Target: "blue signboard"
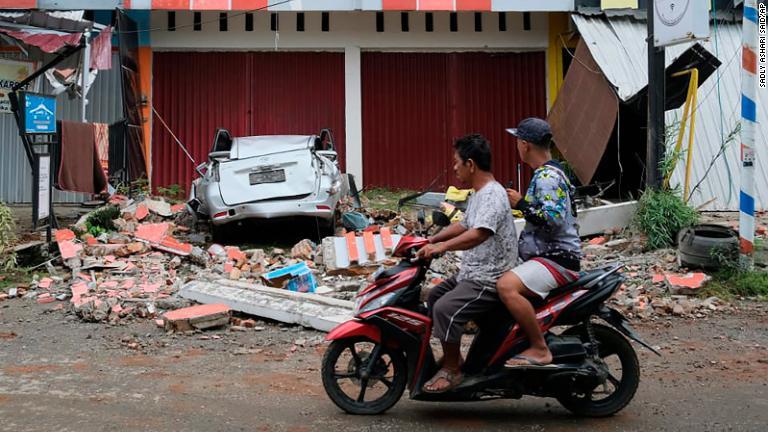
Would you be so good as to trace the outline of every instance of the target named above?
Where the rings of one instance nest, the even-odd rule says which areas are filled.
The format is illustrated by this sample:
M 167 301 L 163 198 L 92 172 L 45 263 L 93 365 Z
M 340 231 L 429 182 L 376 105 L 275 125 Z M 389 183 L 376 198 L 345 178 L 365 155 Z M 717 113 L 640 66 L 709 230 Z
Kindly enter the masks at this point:
M 24 93 L 24 120 L 25 132 L 29 134 L 51 134 L 56 133 L 56 100 L 54 96 L 36 94 L 32 93 Z

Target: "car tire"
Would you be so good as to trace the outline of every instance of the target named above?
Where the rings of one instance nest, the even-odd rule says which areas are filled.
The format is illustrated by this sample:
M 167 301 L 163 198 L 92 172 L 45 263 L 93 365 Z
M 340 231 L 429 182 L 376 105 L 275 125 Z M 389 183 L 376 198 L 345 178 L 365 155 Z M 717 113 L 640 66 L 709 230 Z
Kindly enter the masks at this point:
M 231 231 L 229 225 L 215 225 L 211 224 L 211 232 L 212 238 L 214 243 L 226 243 L 230 236 Z
M 678 234 L 678 259 L 679 265 L 709 269 L 716 269 L 722 265 L 722 259 L 737 259 L 739 243 L 738 233 L 729 227 L 712 224 L 701 224 L 681 230 Z

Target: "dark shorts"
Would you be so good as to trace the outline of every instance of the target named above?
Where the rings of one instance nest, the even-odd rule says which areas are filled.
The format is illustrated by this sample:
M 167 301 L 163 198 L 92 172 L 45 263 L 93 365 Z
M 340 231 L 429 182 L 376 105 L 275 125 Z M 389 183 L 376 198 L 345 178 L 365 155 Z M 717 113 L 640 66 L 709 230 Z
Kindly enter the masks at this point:
M 471 320 L 480 316 L 499 305 L 500 300 L 495 289 L 475 282 L 464 280 L 458 283 L 454 276 L 433 288 L 430 292 L 428 298 L 429 313 L 433 321 L 433 336 L 446 343 L 459 343 L 463 333 L 464 325 Z

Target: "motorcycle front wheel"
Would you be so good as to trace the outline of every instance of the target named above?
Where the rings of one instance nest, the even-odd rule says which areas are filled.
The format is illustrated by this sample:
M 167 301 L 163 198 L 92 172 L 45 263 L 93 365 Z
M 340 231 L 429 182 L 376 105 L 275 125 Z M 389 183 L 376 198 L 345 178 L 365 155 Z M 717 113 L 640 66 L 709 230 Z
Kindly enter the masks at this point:
M 592 324 L 593 332 L 596 341 L 600 366 L 604 368 L 607 374 L 604 382 L 589 390 L 567 390 L 557 398 L 562 405 L 574 414 L 591 417 L 606 417 L 616 414 L 630 403 L 638 387 L 640 378 L 640 369 L 636 353 L 629 341 L 617 331 L 604 325 Z M 584 343 L 589 343 L 589 338 L 585 326 L 579 326 L 567 330 L 564 334 L 579 335 Z
M 408 374 L 406 360 L 402 351 L 390 349 L 363 338 L 354 338 L 333 341 L 323 356 L 321 373 L 324 389 L 332 401 L 340 408 L 349 414 L 372 415 L 383 413 L 394 405 L 401 397 L 406 387 Z

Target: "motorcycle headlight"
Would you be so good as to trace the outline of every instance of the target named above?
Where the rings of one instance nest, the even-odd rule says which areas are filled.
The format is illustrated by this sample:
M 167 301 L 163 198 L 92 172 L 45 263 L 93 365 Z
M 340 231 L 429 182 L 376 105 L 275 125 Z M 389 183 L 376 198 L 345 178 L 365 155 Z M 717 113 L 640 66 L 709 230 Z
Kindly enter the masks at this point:
M 366 304 L 366 303 L 372 296 L 376 294 L 375 292 L 357 298 L 355 302 L 353 314 L 356 316 L 366 312 L 380 308 L 386 305 L 396 297 L 400 290 L 398 290 L 380 296 L 372 300 Z

